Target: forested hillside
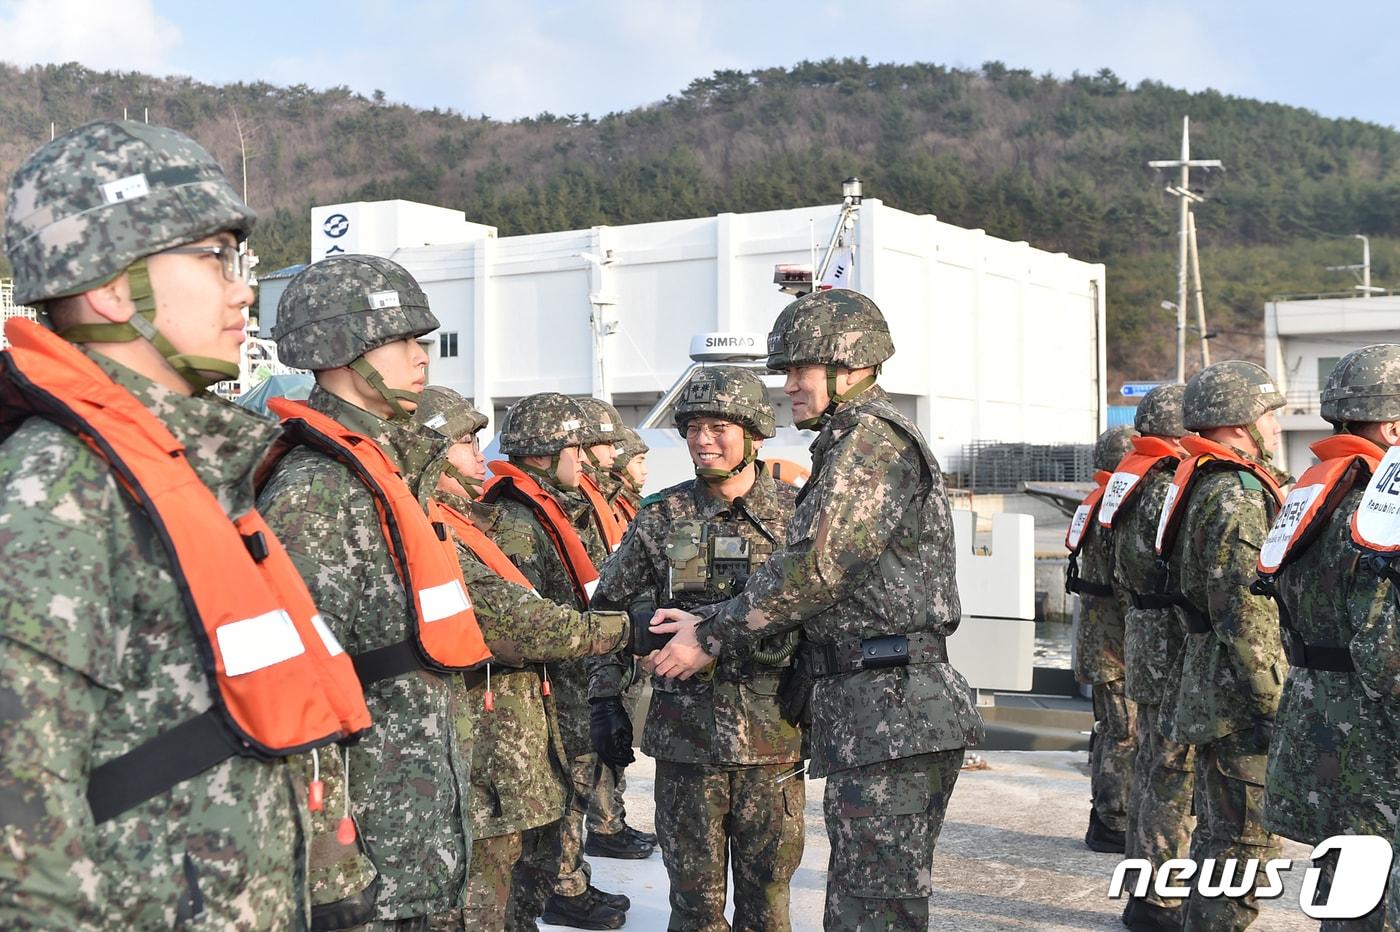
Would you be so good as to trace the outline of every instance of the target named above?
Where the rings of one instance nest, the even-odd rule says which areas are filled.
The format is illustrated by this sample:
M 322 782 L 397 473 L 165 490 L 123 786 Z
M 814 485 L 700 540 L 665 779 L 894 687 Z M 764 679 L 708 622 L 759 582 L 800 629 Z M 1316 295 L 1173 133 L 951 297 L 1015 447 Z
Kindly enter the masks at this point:
M 867 193 L 897 207 L 1107 264 L 1111 367 L 1116 377 L 1148 377 L 1170 370 L 1172 316 L 1158 304 L 1174 297 L 1175 210 L 1146 161 L 1176 155 L 1182 115 L 1192 117 L 1193 156 L 1222 159 L 1228 170 L 1204 185 L 1209 199 L 1197 212 L 1208 308 L 1223 351 L 1258 355 L 1263 301 L 1273 294 L 1350 290 L 1354 279 L 1323 267 L 1360 261 L 1355 233 L 1371 234 L 1375 283 L 1400 283 L 1400 132 L 1372 124 L 1322 118 L 1307 110 L 1205 92 L 1192 94 L 1148 80 L 1130 88 L 1109 71 L 1063 79 L 990 63 L 977 70 L 845 61 L 802 62 L 790 68 L 716 73 L 657 103 L 606 116 L 545 114 L 512 122 L 436 110 L 424 111 L 340 88 L 277 87 L 260 82 L 214 87 L 186 79 L 91 71 L 75 64 L 21 69 L 0 64 L 0 175 L 8 176 L 20 159 L 49 136 L 92 118 L 129 115 L 181 128 L 205 143 L 240 184 L 245 150 L 249 199 L 265 218 L 253 242 L 268 269 L 306 258 L 310 205 L 338 200 L 400 197 L 461 208 L 469 218 L 511 234 L 833 202 L 846 175 L 864 177 Z

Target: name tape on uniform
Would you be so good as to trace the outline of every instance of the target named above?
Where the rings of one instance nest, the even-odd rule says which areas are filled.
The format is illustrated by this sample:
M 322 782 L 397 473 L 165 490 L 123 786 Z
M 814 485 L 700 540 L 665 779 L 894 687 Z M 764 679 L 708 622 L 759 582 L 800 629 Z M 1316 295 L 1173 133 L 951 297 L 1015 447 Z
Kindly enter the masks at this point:
M 1088 522 L 1093 507 L 1082 503 L 1077 509 L 1072 519 L 1067 539 L 1070 550 L 1078 547 Z
M 1394 549 L 1400 546 L 1400 447 L 1390 447 L 1369 482 L 1355 516 L 1355 529 L 1357 541 L 1363 546 L 1372 545 L 1380 549 Z

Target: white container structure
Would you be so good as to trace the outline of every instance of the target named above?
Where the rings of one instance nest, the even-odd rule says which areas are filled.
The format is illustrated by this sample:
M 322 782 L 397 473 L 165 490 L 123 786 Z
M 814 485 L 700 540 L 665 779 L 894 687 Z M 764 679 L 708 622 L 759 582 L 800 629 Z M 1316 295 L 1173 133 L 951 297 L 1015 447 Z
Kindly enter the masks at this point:
M 317 206 L 312 212 L 312 260 L 341 252 L 366 252 L 392 257 L 419 278 L 442 325 L 431 346 L 430 379 L 463 392 L 496 417 L 518 397 L 544 390 L 608 398 L 634 425 L 687 366 L 690 336 L 715 331 L 765 333 L 789 299 L 772 284 L 775 264 L 811 262 L 813 252 L 825 246 L 841 208 L 836 205 L 508 237 L 466 219 L 461 212 L 398 201 Z M 973 440 L 1090 443 L 1105 424 L 1104 267 L 908 213 L 866 198 L 854 229 L 852 287 L 874 298 L 888 318 L 898 351 L 882 372 L 881 383 L 920 427 L 947 469 Z M 263 334 L 273 321 L 264 308 Z

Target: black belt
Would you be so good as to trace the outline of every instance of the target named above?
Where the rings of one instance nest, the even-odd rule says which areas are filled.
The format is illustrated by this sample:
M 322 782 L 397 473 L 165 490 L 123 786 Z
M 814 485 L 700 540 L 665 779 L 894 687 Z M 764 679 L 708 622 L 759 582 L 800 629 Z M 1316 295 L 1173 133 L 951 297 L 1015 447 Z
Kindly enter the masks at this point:
M 1130 601 L 1134 608 L 1141 610 L 1158 610 L 1168 608 L 1178 603 L 1174 597 L 1158 593 L 1147 593 L 1129 592 Z
M 1284 648 L 1290 664 L 1295 667 L 1301 667 L 1314 670 L 1351 673 L 1356 671 L 1349 649 L 1335 645 L 1309 644 L 1290 632 L 1284 637 Z
M 1066 591 L 1073 594 L 1082 594 L 1100 597 L 1108 597 L 1113 595 L 1114 590 L 1110 585 L 1092 582 L 1078 577 L 1066 579 Z
M 102 823 L 158 795 L 230 758 L 248 752 L 242 742 L 233 735 L 216 708 L 211 709 L 162 733 L 120 756 L 93 769 L 89 776 L 87 797 L 95 822 Z
M 1187 631 L 1191 634 L 1206 634 L 1213 632 L 1213 625 L 1208 615 L 1198 609 L 1193 605 L 1182 600 L 1178 600 L 1174 604 L 1181 608 Z
M 948 663 L 945 637 L 925 631 L 908 635 L 892 635 L 868 638 L 840 644 L 825 644 L 805 643 L 799 648 L 808 671 L 815 677 L 831 676 L 861 670 L 881 669 L 924 663 Z
M 374 683 L 402 675 L 425 666 L 412 639 L 408 639 L 387 646 L 366 651 L 351 657 L 352 663 L 362 686 L 368 686 Z

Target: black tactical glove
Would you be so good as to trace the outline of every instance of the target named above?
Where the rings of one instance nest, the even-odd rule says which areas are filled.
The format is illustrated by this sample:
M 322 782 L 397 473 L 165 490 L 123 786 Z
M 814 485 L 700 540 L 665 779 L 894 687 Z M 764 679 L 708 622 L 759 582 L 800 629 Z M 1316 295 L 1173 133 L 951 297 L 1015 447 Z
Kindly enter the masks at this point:
M 635 756 L 632 747 L 632 726 L 620 695 L 590 699 L 590 735 L 592 744 L 602 763 L 612 767 L 621 767 L 634 762 Z
M 657 634 L 650 631 L 651 620 L 656 611 L 655 607 L 636 607 L 629 610 L 630 633 L 629 638 L 629 651 L 637 657 L 645 657 L 653 651 L 663 648 L 673 636 L 672 634 Z
M 780 680 L 777 696 L 780 715 L 791 725 L 798 726 L 806 723 L 809 702 L 816 679 L 811 675 L 801 649 L 793 656 L 791 666 L 785 669 Z

